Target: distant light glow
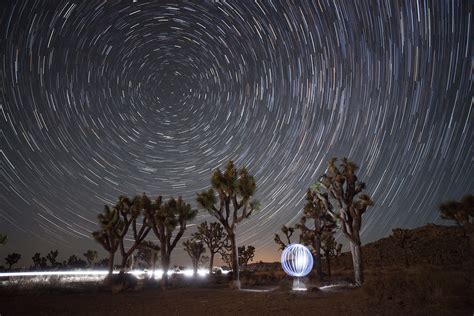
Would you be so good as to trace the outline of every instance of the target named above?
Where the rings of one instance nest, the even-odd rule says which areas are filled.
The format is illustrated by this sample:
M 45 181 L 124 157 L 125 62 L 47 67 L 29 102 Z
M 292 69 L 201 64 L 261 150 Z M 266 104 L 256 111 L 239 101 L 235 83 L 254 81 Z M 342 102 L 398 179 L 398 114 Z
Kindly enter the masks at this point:
M 283 270 L 289 275 L 295 277 L 301 277 L 305 276 L 310 273 L 313 266 L 313 258 L 310 250 L 306 247 L 300 244 L 291 244 L 286 247 L 282 253 L 281 258 L 281 262 Z

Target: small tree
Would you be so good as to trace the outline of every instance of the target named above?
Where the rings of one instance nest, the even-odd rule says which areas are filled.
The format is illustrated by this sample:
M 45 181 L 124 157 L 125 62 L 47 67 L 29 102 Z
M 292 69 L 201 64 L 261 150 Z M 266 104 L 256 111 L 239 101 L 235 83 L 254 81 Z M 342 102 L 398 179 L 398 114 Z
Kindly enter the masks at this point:
M 209 273 L 210 275 L 213 269 L 214 261 L 215 254 L 223 250 L 223 248 L 228 247 L 228 239 L 223 227 L 218 222 L 214 222 L 209 224 L 209 226 L 206 220 L 197 227 L 197 232 L 193 234 L 193 238 L 197 239 L 205 244 L 209 250 L 210 254 Z
M 306 194 L 306 204 L 304 208 L 304 216 L 301 217 L 300 223 L 295 226 L 301 230 L 301 241 L 312 248 L 317 273 L 319 281 L 322 281 L 321 250 L 321 241 L 323 235 L 331 232 L 335 227 L 335 223 L 332 216 L 328 211 L 326 205 L 320 197 L 314 192 L 309 189 Z
M 48 261 L 49 261 L 52 268 L 56 268 L 56 267 L 60 266 L 60 262 L 57 262 L 58 252 L 58 250 L 53 251 L 51 250 L 47 255 L 46 257 Z
M 238 247 L 239 262 L 239 266 L 241 266 L 242 270 L 246 270 L 248 265 L 249 261 L 253 261 L 253 260 L 255 253 L 255 249 L 253 246 L 249 245 L 250 246 L 242 246 Z
M 82 255 L 86 258 L 88 266 L 91 267 L 97 259 L 98 258 L 98 254 L 97 251 L 93 250 L 88 250 Z
M 413 241 L 413 237 L 411 231 L 405 229 L 397 228 L 392 230 L 392 234 L 390 237 L 399 247 L 403 249 L 404 253 L 405 265 L 408 269 L 409 266 L 408 253 L 408 248 L 411 247 Z
M 98 217 L 100 228 L 99 230 L 92 233 L 93 237 L 98 243 L 102 245 L 104 249 L 108 252 L 109 256 L 108 269 L 108 274 L 111 275 L 113 271 L 114 265 L 114 258 L 120 242 L 120 238 L 124 223 L 120 219 L 119 211 L 115 207 L 111 209 L 106 205 L 104 208 L 103 213 L 98 215 Z
M 186 229 L 187 222 L 193 219 L 196 215 L 197 211 L 192 209 L 190 204 L 186 204 L 180 196 L 176 201 L 173 197 L 167 202 L 161 205 L 161 198 L 160 196 L 155 204 L 160 206 L 156 210 L 151 217 L 153 231 L 160 243 L 161 260 L 163 272 L 163 284 L 166 285 L 168 280 L 167 274 L 169 267 L 171 253 L 182 236 Z M 178 233 L 173 237 L 173 233 L 179 225 Z
M 279 249 L 283 251 L 287 246 L 289 244 L 291 244 L 291 238 L 294 232 L 294 228 L 290 226 L 290 227 L 285 226 L 287 225 L 283 225 L 281 229 L 282 232 L 285 237 L 286 241 L 286 243 L 283 241 L 281 239 L 279 235 L 280 234 L 275 234 L 274 241 L 275 243 L 279 245 Z
M 201 241 L 194 239 L 189 239 L 191 240 L 184 241 L 183 244 L 185 250 L 191 258 L 193 267 L 193 275 L 196 276 L 197 274 L 198 267 L 201 257 L 205 252 L 205 248 L 203 243 Z
M 145 264 L 146 268 L 151 269 L 152 271 L 152 278 L 154 278 L 154 275 L 156 267 L 156 263 L 158 255 L 160 249 L 159 245 L 153 242 L 149 241 L 143 241 L 138 248 L 137 257 L 139 261 L 140 262 L 144 264 Z
M 224 228 L 227 234 L 231 244 L 231 257 L 233 276 L 233 286 L 240 289 L 238 253 L 235 230 L 237 225 L 243 220 L 249 217 L 259 206 L 259 202 L 251 200 L 256 190 L 256 183 L 254 177 L 250 175 L 245 167 L 241 168 L 238 173 L 233 161 L 229 161 L 223 173 L 217 168 L 212 176 L 211 182 L 212 186 L 209 190 L 198 194 L 197 199 L 198 204 L 216 218 Z
M 10 255 L 9 253 L 5 259 L 6 262 L 9 266 L 9 270 L 11 270 L 12 266 L 18 262 L 21 259 L 21 255 L 17 253 L 11 253 Z
M 328 273 L 329 278 L 331 278 L 331 257 L 334 257 L 335 255 L 337 244 L 334 237 L 332 233 L 327 233 L 323 235 L 321 247 L 324 252 L 324 256 L 326 260 L 326 262 Z
M 34 266 L 32 266 L 36 269 L 45 269 L 47 266 L 47 260 L 45 257 L 41 257 L 41 254 L 36 252 L 32 258 L 32 259 Z
M 87 264 L 87 262 L 79 258 L 76 255 L 72 254 L 65 263 L 66 266 L 70 268 L 85 268 Z
M 363 271 L 363 263 L 361 245 L 360 232 L 362 225 L 362 216 L 369 206 L 373 206 L 373 202 L 367 194 L 362 193 L 365 187 L 365 183 L 359 181 L 355 173 L 358 169 L 357 165 L 345 158 L 342 161 L 338 167 L 336 164 L 337 158 L 332 158 L 328 164 L 328 168 L 326 172 L 315 185 L 312 190 L 324 204 L 327 211 L 340 222 L 340 226 L 344 235 L 349 241 L 353 261 L 355 284 L 361 286 L 364 280 Z
M 0 245 L 2 245 L 6 244 L 7 240 L 7 235 L 0 234 Z

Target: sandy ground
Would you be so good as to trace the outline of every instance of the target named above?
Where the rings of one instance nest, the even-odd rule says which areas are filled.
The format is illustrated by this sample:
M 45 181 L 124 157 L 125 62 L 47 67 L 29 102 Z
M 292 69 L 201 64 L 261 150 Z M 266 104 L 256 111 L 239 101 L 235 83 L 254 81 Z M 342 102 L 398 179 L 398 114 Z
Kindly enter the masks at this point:
M 214 289 L 198 288 L 184 288 L 163 290 L 154 288 L 137 291 L 114 294 L 103 291 L 93 291 L 77 293 L 63 293 L 59 292 L 45 293 L 3 293 L 0 297 L 0 316 L 19 315 L 325 315 L 472 315 L 472 310 L 456 311 L 428 310 L 420 306 L 417 311 L 411 310 L 399 302 L 376 303 L 359 289 L 334 290 L 335 289 L 312 292 L 293 293 L 234 290 L 223 288 Z

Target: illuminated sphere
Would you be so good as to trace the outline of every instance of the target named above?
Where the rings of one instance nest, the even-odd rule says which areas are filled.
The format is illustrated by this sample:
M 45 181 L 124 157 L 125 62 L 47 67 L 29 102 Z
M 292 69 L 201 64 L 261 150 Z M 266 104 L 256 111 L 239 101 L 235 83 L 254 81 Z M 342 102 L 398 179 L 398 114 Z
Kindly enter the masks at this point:
M 289 275 L 295 277 L 301 277 L 305 276 L 311 272 L 313 265 L 313 256 L 308 248 L 300 244 L 289 244 L 283 251 L 281 257 L 281 262 L 283 270 Z

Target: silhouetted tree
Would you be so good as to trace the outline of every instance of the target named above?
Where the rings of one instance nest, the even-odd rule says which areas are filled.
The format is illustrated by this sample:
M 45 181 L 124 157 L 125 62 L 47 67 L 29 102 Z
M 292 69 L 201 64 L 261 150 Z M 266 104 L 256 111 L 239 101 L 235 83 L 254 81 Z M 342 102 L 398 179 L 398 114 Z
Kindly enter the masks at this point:
M 91 267 L 97 259 L 98 258 L 98 254 L 97 251 L 93 250 L 88 250 L 82 255 L 86 258 L 88 266 Z
M 118 249 L 124 224 L 120 219 L 119 210 L 115 207 L 111 209 L 106 204 L 104 207 L 103 213 L 98 215 L 98 217 L 100 228 L 99 230 L 92 233 L 94 239 L 107 251 L 109 255 L 108 264 L 108 272 L 110 276 L 113 272 L 114 264 L 114 260 L 115 254 Z
M 168 280 L 167 272 L 169 268 L 171 253 L 182 236 L 186 229 L 187 222 L 195 218 L 197 211 L 192 209 L 190 204 L 186 204 L 180 196 L 176 201 L 173 197 L 167 202 L 162 204 L 160 196 L 155 204 L 160 206 L 156 210 L 151 218 L 153 231 L 158 239 L 160 244 L 161 260 L 163 272 L 163 284 L 166 285 Z M 178 233 L 173 237 L 173 233 L 179 225 Z
M 326 260 L 326 262 L 328 273 L 329 278 L 331 278 L 331 257 L 334 257 L 335 255 L 337 244 L 334 237 L 332 233 L 325 233 L 324 235 L 323 233 L 321 247 L 324 252 L 324 256 Z
M 242 268 L 242 270 L 246 270 L 248 265 L 249 261 L 253 261 L 253 260 L 255 253 L 255 249 L 253 246 L 249 245 L 250 246 L 239 246 L 238 248 L 239 264 Z
M 45 257 L 41 257 L 41 254 L 36 252 L 32 258 L 32 259 L 34 266 L 32 266 L 36 269 L 45 269 L 47 266 L 47 260 Z
M 66 266 L 70 268 L 84 268 L 87 266 L 87 262 L 79 258 L 76 255 L 72 254 L 65 263 Z
M 58 254 L 58 250 L 53 251 L 52 249 L 47 255 L 46 257 L 49 262 L 50 262 L 51 268 L 55 268 L 59 266 L 60 266 L 60 262 L 57 261 Z
M 183 244 L 185 250 L 191 258 L 193 267 L 193 275 L 196 276 L 200 259 L 205 250 L 204 244 L 200 241 L 195 239 L 189 239 L 191 240 L 184 241 Z
M 0 234 L 0 245 L 2 245 L 6 244 L 7 240 L 7 235 Z
M 194 238 L 204 243 L 207 247 L 209 249 L 210 255 L 209 273 L 211 275 L 214 261 L 215 254 L 220 252 L 224 247 L 228 246 L 228 239 L 223 227 L 218 222 L 214 222 L 209 224 L 209 226 L 206 220 L 197 227 L 197 232 L 193 234 Z
M 358 168 L 356 164 L 350 161 L 346 158 L 343 158 L 339 166 L 336 165 L 337 158 L 332 158 L 328 164 L 328 168 L 326 172 L 315 185 L 312 189 L 323 202 L 327 211 L 338 220 L 344 236 L 349 240 L 353 262 L 355 282 L 357 286 L 361 286 L 364 280 L 363 271 L 363 263 L 361 247 L 360 232 L 362 224 L 362 216 L 368 207 L 374 205 L 370 196 L 361 192 L 365 187 L 365 183 L 359 181 L 355 173 Z
M 303 244 L 311 246 L 314 258 L 314 262 L 316 269 L 319 281 L 322 281 L 321 250 L 321 241 L 323 235 L 332 231 L 335 227 L 334 219 L 328 210 L 325 203 L 321 199 L 316 192 L 314 192 L 309 189 L 306 194 L 306 203 L 304 207 L 304 214 L 301 218 L 300 223 L 295 226 L 301 230 L 301 236 L 300 238 Z
M 235 231 L 236 225 L 244 219 L 249 217 L 259 206 L 258 202 L 251 200 L 256 190 L 256 183 L 254 177 L 250 175 L 245 167 L 241 168 L 238 173 L 233 161 L 229 161 L 223 173 L 218 168 L 214 171 L 211 181 L 212 186 L 209 190 L 198 194 L 197 199 L 198 204 L 205 209 L 220 222 L 226 231 L 231 244 L 232 250 L 231 254 L 233 277 L 233 286 L 240 289 L 238 254 Z
M 411 233 L 411 231 L 405 229 L 397 228 L 392 230 L 392 234 L 390 237 L 399 247 L 403 249 L 404 253 L 405 265 L 408 269 L 409 266 L 408 251 L 408 249 L 411 245 L 413 241 L 413 237 Z
M 335 256 L 334 254 L 336 261 L 336 265 L 339 266 L 339 258 L 342 254 L 342 249 L 343 245 L 341 243 L 337 243 L 337 245 L 335 251 Z
M 6 262 L 9 266 L 9 268 L 7 269 L 11 270 L 12 266 L 18 262 L 21 258 L 21 255 L 18 253 L 11 253 L 10 255 L 9 253 L 5 259 Z
M 122 274 L 127 266 L 129 258 L 145 238 L 151 229 L 152 225 L 151 215 L 155 212 L 155 210 L 158 205 L 152 205 L 151 199 L 149 199 L 144 192 L 142 196 L 136 196 L 131 200 L 127 197 L 123 196 L 119 197 L 119 201 L 115 207 L 119 212 L 123 226 L 119 233 L 119 248 L 122 256 L 121 269 Z M 133 243 L 127 250 L 125 247 L 125 240 L 130 227 L 132 231 Z
M 140 262 L 145 264 L 146 268 L 151 269 L 152 271 L 152 278 L 154 278 L 154 275 L 156 267 L 156 263 L 158 255 L 160 249 L 159 245 L 153 242 L 145 240 L 139 245 L 137 253 L 137 257 Z
M 100 259 L 96 261 L 95 266 L 96 267 L 109 267 L 110 259 L 111 258 L 102 258 L 104 259 Z
M 274 242 L 280 246 L 279 249 L 283 251 L 289 243 L 290 245 L 291 243 L 291 236 L 292 236 L 294 232 L 294 228 L 290 226 L 290 227 L 285 226 L 287 225 L 283 225 L 281 229 L 282 232 L 286 239 L 286 243 L 283 241 L 281 239 L 279 235 L 280 234 L 275 234 L 274 241 Z
M 470 194 L 463 197 L 460 202 L 454 201 L 449 201 L 441 204 L 440 206 L 441 218 L 448 220 L 454 220 L 458 225 L 462 226 L 464 231 L 464 235 L 468 235 L 469 239 L 470 249 L 471 253 L 474 254 L 474 195 Z

